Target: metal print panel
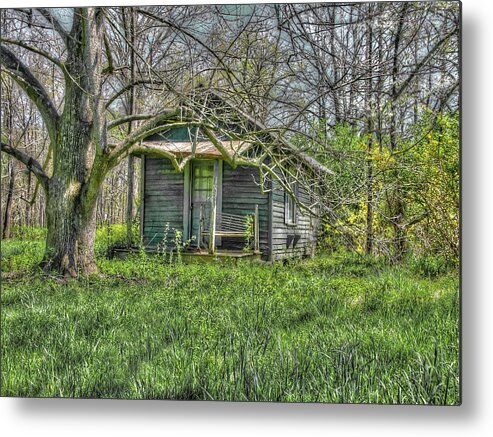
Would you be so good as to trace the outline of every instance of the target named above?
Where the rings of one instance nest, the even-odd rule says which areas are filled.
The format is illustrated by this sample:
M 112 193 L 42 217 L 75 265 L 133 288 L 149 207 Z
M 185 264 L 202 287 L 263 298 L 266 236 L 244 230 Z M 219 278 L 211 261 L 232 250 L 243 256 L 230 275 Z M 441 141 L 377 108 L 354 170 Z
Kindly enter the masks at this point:
M 40 397 L 460 405 L 459 179 L 460 175 L 460 3 L 446 2 L 391 2 L 1 9 L 1 141 L 2 193 L 1 396 Z

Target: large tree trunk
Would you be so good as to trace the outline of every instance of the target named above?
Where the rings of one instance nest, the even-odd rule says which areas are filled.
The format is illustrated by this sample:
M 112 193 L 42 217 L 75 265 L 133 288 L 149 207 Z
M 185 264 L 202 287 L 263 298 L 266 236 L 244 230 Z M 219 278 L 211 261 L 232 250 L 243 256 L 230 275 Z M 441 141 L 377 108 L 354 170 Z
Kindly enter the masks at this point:
M 46 216 L 48 229 L 45 254 L 43 262 L 45 271 L 55 271 L 64 275 L 74 276 L 92 273 L 97 270 L 95 261 L 94 250 L 96 223 L 96 206 L 103 178 L 107 171 L 106 163 L 93 156 L 94 146 L 91 141 L 89 127 L 82 117 L 83 113 L 79 112 L 80 107 L 74 107 L 73 112 L 68 115 L 67 126 L 71 126 L 65 131 L 62 129 L 61 140 L 56 149 L 57 156 L 54 161 L 55 171 L 46 188 Z
M 66 66 L 71 79 L 66 81 L 64 108 L 57 127 L 57 140 L 53 148 L 53 174 L 46 186 L 46 214 L 48 230 L 45 255 L 43 263 L 45 270 L 72 276 L 91 273 L 97 271 L 94 253 L 94 246 L 96 223 L 96 205 L 102 181 L 108 169 L 108 162 L 104 155 L 96 151 L 106 149 L 105 139 L 106 126 L 104 115 L 104 102 L 101 95 L 101 78 L 99 74 L 102 60 L 102 38 L 101 28 L 103 17 L 101 10 L 78 8 L 75 13 L 71 39 L 67 42 L 68 52 Z
M 47 186 L 46 193 L 46 215 L 48 232 L 46 242 L 46 249 L 43 263 L 45 271 L 55 271 L 64 275 L 74 276 L 92 273 L 97 270 L 95 262 L 94 249 L 96 222 L 96 205 L 99 194 L 102 179 L 106 171 L 106 167 L 91 156 L 91 152 L 94 148 L 87 123 L 81 120 L 82 114 L 77 107 L 68 115 L 66 132 L 62 129 L 61 141 L 57 146 L 57 156 L 54 163 L 55 171 Z M 99 175 L 96 179 L 95 174 Z
M 94 252 L 96 221 L 96 209 L 94 205 L 88 209 L 84 200 L 78 195 L 72 195 L 69 187 L 50 185 L 47 197 L 46 212 L 48 232 L 46 242 L 46 248 L 43 266 L 46 271 L 55 271 L 63 275 L 75 277 L 81 274 L 85 275 L 97 271 Z

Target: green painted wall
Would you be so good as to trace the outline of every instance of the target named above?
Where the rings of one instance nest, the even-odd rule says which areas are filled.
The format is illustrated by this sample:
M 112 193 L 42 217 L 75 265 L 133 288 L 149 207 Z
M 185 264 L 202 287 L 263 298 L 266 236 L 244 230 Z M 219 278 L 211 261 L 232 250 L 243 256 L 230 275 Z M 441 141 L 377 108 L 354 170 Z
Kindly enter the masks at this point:
M 183 231 L 184 174 L 185 173 L 175 171 L 170 160 L 158 158 L 146 157 L 145 164 L 144 187 L 144 211 L 143 230 L 144 244 L 154 247 L 163 240 L 165 234 L 164 230 L 168 223 L 169 229 L 166 235 L 167 245 L 173 245 L 171 244 L 175 237 L 174 229 Z
M 317 221 L 297 210 L 297 222 L 295 226 L 286 226 L 284 218 L 284 192 L 276 181 L 272 181 L 272 192 L 262 193 L 259 186 L 259 170 L 255 167 L 239 167 L 235 169 L 223 162 L 222 179 L 222 212 L 237 215 L 245 215 L 254 213 L 256 203 L 259 207 L 260 245 L 263 259 L 268 260 L 272 254 L 272 260 L 310 255 L 314 250 L 316 242 Z M 145 244 L 153 248 L 164 239 L 166 223 L 170 227 L 165 239 L 170 247 L 175 237 L 174 228 L 183 232 L 184 188 L 185 174 L 175 171 L 169 159 L 146 157 L 144 180 L 144 204 L 143 235 Z M 219 249 L 242 250 L 246 243 L 244 239 L 222 237 Z M 307 193 L 300 189 L 301 200 L 307 201 Z
M 146 138 L 146 141 L 162 141 L 164 140 L 182 142 L 187 142 L 192 141 L 196 134 L 198 128 L 194 127 L 190 128 L 183 127 L 177 128 L 150 136 Z
M 259 208 L 259 226 L 260 250 L 262 253 L 262 258 L 267 259 L 269 255 L 268 239 L 269 219 L 269 194 L 261 192 L 259 185 L 259 170 L 255 167 L 238 167 L 234 169 L 225 162 L 223 168 L 222 211 L 229 214 L 244 215 L 252 214 L 255 210 L 255 205 L 258 204 Z M 222 247 L 226 247 L 240 250 L 246 245 L 246 241 L 238 238 L 223 238 Z
M 308 256 L 314 253 L 316 241 L 318 223 L 316 219 L 304 213 L 297 208 L 295 225 L 287 225 L 285 222 L 285 193 L 283 189 L 277 181 L 272 180 L 272 231 L 271 239 L 272 259 L 277 260 L 287 258 Z M 309 203 L 308 194 L 300 187 L 298 194 L 301 202 L 305 203 Z

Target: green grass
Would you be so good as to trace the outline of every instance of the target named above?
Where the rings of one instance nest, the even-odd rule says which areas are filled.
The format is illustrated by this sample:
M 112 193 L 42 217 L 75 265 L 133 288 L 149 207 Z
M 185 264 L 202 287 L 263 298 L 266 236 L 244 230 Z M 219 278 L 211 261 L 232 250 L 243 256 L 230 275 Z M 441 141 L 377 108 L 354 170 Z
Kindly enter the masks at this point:
M 99 259 L 100 275 L 64 283 L 56 278 L 43 277 L 33 266 L 41 257 L 42 243 L 14 241 L 2 243 L 2 355 L 1 394 L 5 396 L 170 399 L 203 399 L 269 401 L 434 404 L 459 404 L 459 297 L 457 271 L 430 277 L 408 267 L 391 267 L 380 261 L 351 255 L 326 255 L 285 265 L 190 265 L 162 263 L 158 256 L 152 259 L 142 255 L 126 260 Z

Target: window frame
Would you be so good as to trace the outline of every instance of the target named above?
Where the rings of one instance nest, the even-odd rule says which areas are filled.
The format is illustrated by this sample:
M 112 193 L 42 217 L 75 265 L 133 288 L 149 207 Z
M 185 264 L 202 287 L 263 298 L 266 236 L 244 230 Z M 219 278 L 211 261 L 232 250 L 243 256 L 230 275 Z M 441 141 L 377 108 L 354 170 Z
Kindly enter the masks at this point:
M 284 197 L 284 222 L 286 226 L 295 227 L 298 223 L 298 218 L 297 209 L 298 211 L 296 200 L 298 197 L 298 182 L 294 182 L 290 184 L 294 193 L 294 197 L 290 195 L 287 191 L 284 192 L 285 196 Z M 291 212 L 291 217 L 289 216 Z

